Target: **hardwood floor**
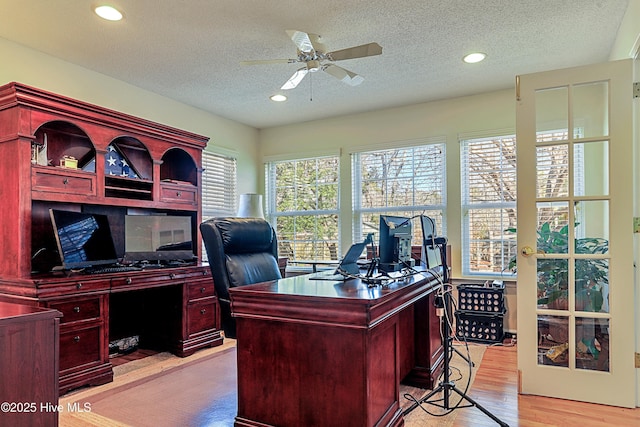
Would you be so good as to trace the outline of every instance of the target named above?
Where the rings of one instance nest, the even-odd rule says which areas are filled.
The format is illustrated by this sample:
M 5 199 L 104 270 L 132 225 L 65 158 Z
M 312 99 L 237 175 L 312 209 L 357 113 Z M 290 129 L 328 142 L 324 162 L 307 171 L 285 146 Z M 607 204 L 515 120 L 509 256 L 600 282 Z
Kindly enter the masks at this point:
M 629 409 L 534 396 L 519 396 L 517 392 L 517 347 L 502 347 L 492 346 L 487 348 L 472 386 L 469 396 L 501 420 L 511 427 L 640 427 L 640 408 Z M 112 426 L 119 427 L 125 425 L 94 413 L 79 413 L 63 412 L 60 416 L 60 427 Z M 128 381 L 135 381 L 148 375 L 151 370 L 166 370 L 177 364 L 187 362 L 191 363 L 209 353 L 202 351 L 193 355 L 191 360 L 173 359 L 161 363 L 162 367 L 150 366 L 117 378 L 114 382 L 100 387 L 103 392 L 120 387 Z M 451 427 L 494 427 L 498 424 L 475 407 L 455 409 L 455 418 Z M 60 401 L 64 406 L 69 402 L 88 401 L 88 397 L 98 391 L 98 387 L 81 390 L 63 397 Z M 137 409 L 140 416 L 144 417 L 144 411 L 149 410 L 155 412 L 162 411 L 163 407 L 151 406 L 144 406 Z M 235 411 L 235 400 L 231 407 L 226 409 L 231 414 L 227 418 L 231 420 Z M 219 350 L 235 345 L 234 340 L 225 340 L 225 344 Z M 442 425 L 440 420 L 431 417 L 438 425 Z M 226 424 L 222 422 L 216 425 L 232 425 L 231 421 Z
M 494 415 L 511 427 L 541 427 L 545 426 L 574 427 L 640 426 L 640 408 L 630 409 L 534 396 L 517 395 L 517 347 L 488 347 L 478 371 L 469 396 Z M 457 413 L 453 427 L 493 427 L 499 425 L 475 407 L 456 409 Z

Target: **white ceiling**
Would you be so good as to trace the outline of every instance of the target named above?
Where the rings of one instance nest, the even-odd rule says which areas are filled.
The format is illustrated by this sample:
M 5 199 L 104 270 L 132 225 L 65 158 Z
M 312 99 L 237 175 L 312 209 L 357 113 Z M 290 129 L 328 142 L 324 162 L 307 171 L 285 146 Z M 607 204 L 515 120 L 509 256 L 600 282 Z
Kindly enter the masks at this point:
M 116 0 L 108 2 L 122 10 L 126 18 L 119 22 L 106 22 L 94 15 L 90 7 L 98 2 L 82 0 L 0 0 L 0 36 L 67 61 L 224 117 L 258 128 L 268 127 L 503 89 L 513 87 L 515 75 L 607 61 L 629 0 L 215 0 Z M 384 50 L 381 56 L 341 61 L 337 64 L 365 77 L 364 83 L 353 88 L 324 73 L 309 74 L 297 88 L 286 92 L 288 102 L 276 103 L 269 100 L 301 64 L 282 64 L 240 66 L 241 60 L 295 58 L 296 47 L 285 33 L 288 28 L 319 34 L 329 51 L 372 42 L 378 42 Z M 481 50 L 489 55 L 484 62 L 471 65 L 461 62 L 462 55 Z

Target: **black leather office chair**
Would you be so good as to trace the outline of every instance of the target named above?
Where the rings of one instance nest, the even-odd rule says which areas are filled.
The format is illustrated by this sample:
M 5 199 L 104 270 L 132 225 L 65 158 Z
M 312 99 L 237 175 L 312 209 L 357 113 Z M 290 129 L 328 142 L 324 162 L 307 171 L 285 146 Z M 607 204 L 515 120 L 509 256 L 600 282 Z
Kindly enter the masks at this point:
M 235 321 L 232 317 L 229 294 L 229 288 L 278 279 L 282 277 L 278 268 L 277 243 L 275 232 L 266 220 L 258 218 L 247 218 L 225 217 L 212 219 L 202 223 L 200 227 L 208 258 L 217 295 L 220 303 L 222 326 L 226 337 L 235 338 Z

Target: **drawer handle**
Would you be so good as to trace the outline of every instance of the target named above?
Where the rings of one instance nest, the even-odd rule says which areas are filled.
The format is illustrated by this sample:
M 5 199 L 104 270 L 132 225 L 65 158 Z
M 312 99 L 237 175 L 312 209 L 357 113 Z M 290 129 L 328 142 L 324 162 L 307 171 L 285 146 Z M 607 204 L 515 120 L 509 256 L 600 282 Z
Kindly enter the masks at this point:
M 132 283 L 132 279 L 129 277 L 127 277 L 125 281 L 126 281 L 127 285 L 130 285 Z
M 170 273 L 172 274 L 169 274 L 170 279 L 172 279 L 172 280 L 176 278 L 174 277 L 176 277 L 174 273 Z
M 176 194 L 177 197 L 181 197 L 182 196 L 182 192 L 181 191 L 177 191 Z
M 80 336 L 75 336 L 73 339 L 76 343 L 80 341 Z
M 206 312 L 206 308 L 205 310 L 204 308 L 200 310 L 200 312 L 203 316 Z
M 205 287 L 201 287 L 200 290 L 201 293 L 203 293 L 207 290 L 206 289 Z
M 79 291 L 82 287 L 82 283 L 77 283 L 76 286 L 76 287 Z
M 66 186 L 69 182 L 68 178 L 64 178 L 63 181 L 63 185 L 64 185 Z
M 73 310 L 75 313 L 79 313 L 80 312 L 80 308 L 79 306 L 75 306 L 73 309 Z

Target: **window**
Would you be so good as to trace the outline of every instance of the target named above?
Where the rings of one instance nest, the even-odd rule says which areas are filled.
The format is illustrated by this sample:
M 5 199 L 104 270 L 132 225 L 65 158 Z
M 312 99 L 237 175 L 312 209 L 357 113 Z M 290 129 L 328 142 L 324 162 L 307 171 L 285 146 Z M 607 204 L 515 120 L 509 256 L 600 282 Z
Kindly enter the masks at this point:
M 203 151 L 202 156 L 202 162 L 204 171 L 202 178 L 202 219 L 203 221 L 216 216 L 231 216 L 236 214 L 236 202 L 237 198 L 236 191 L 237 178 L 236 161 L 236 157 Z M 202 253 L 203 255 L 203 261 L 207 261 L 206 252 L 203 247 Z
M 337 260 L 339 256 L 339 226 L 338 222 L 339 204 L 339 156 L 324 156 L 313 158 L 271 162 L 266 165 L 267 199 L 267 215 L 275 228 L 278 238 L 278 251 L 280 256 L 288 257 L 291 261 L 312 260 Z
M 378 238 L 379 222 L 380 215 L 385 214 L 408 217 L 423 214 L 435 219 L 438 235 L 446 236 L 445 210 L 446 206 L 445 157 L 445 145 L 443 140 L 436 143 L 356 153 L 352 154 L 354 230 L 354 241 L 361 241 L 371 232 Z M 414 245 L 422 245 L 421 228 L 418 221 L 413 221 Z
M 237 180 L 236 161 L 235 157 L 204 151 L 202 161 L 204 170 L 202 180 L 202 212 L 203 220 L 209 218 L 217 216 L 226 216 L 235 215 L 237 207 L 236 202 L 237 198 L 236 189 Z
M 516 228 L 516 140 L 514 135 L 462 140 L 461 145 L 462 249 L 462 275 L 493 275 L 512 274 L 507 268 L 510 260 L 516 253 L 516 234 L 507 230 Z

